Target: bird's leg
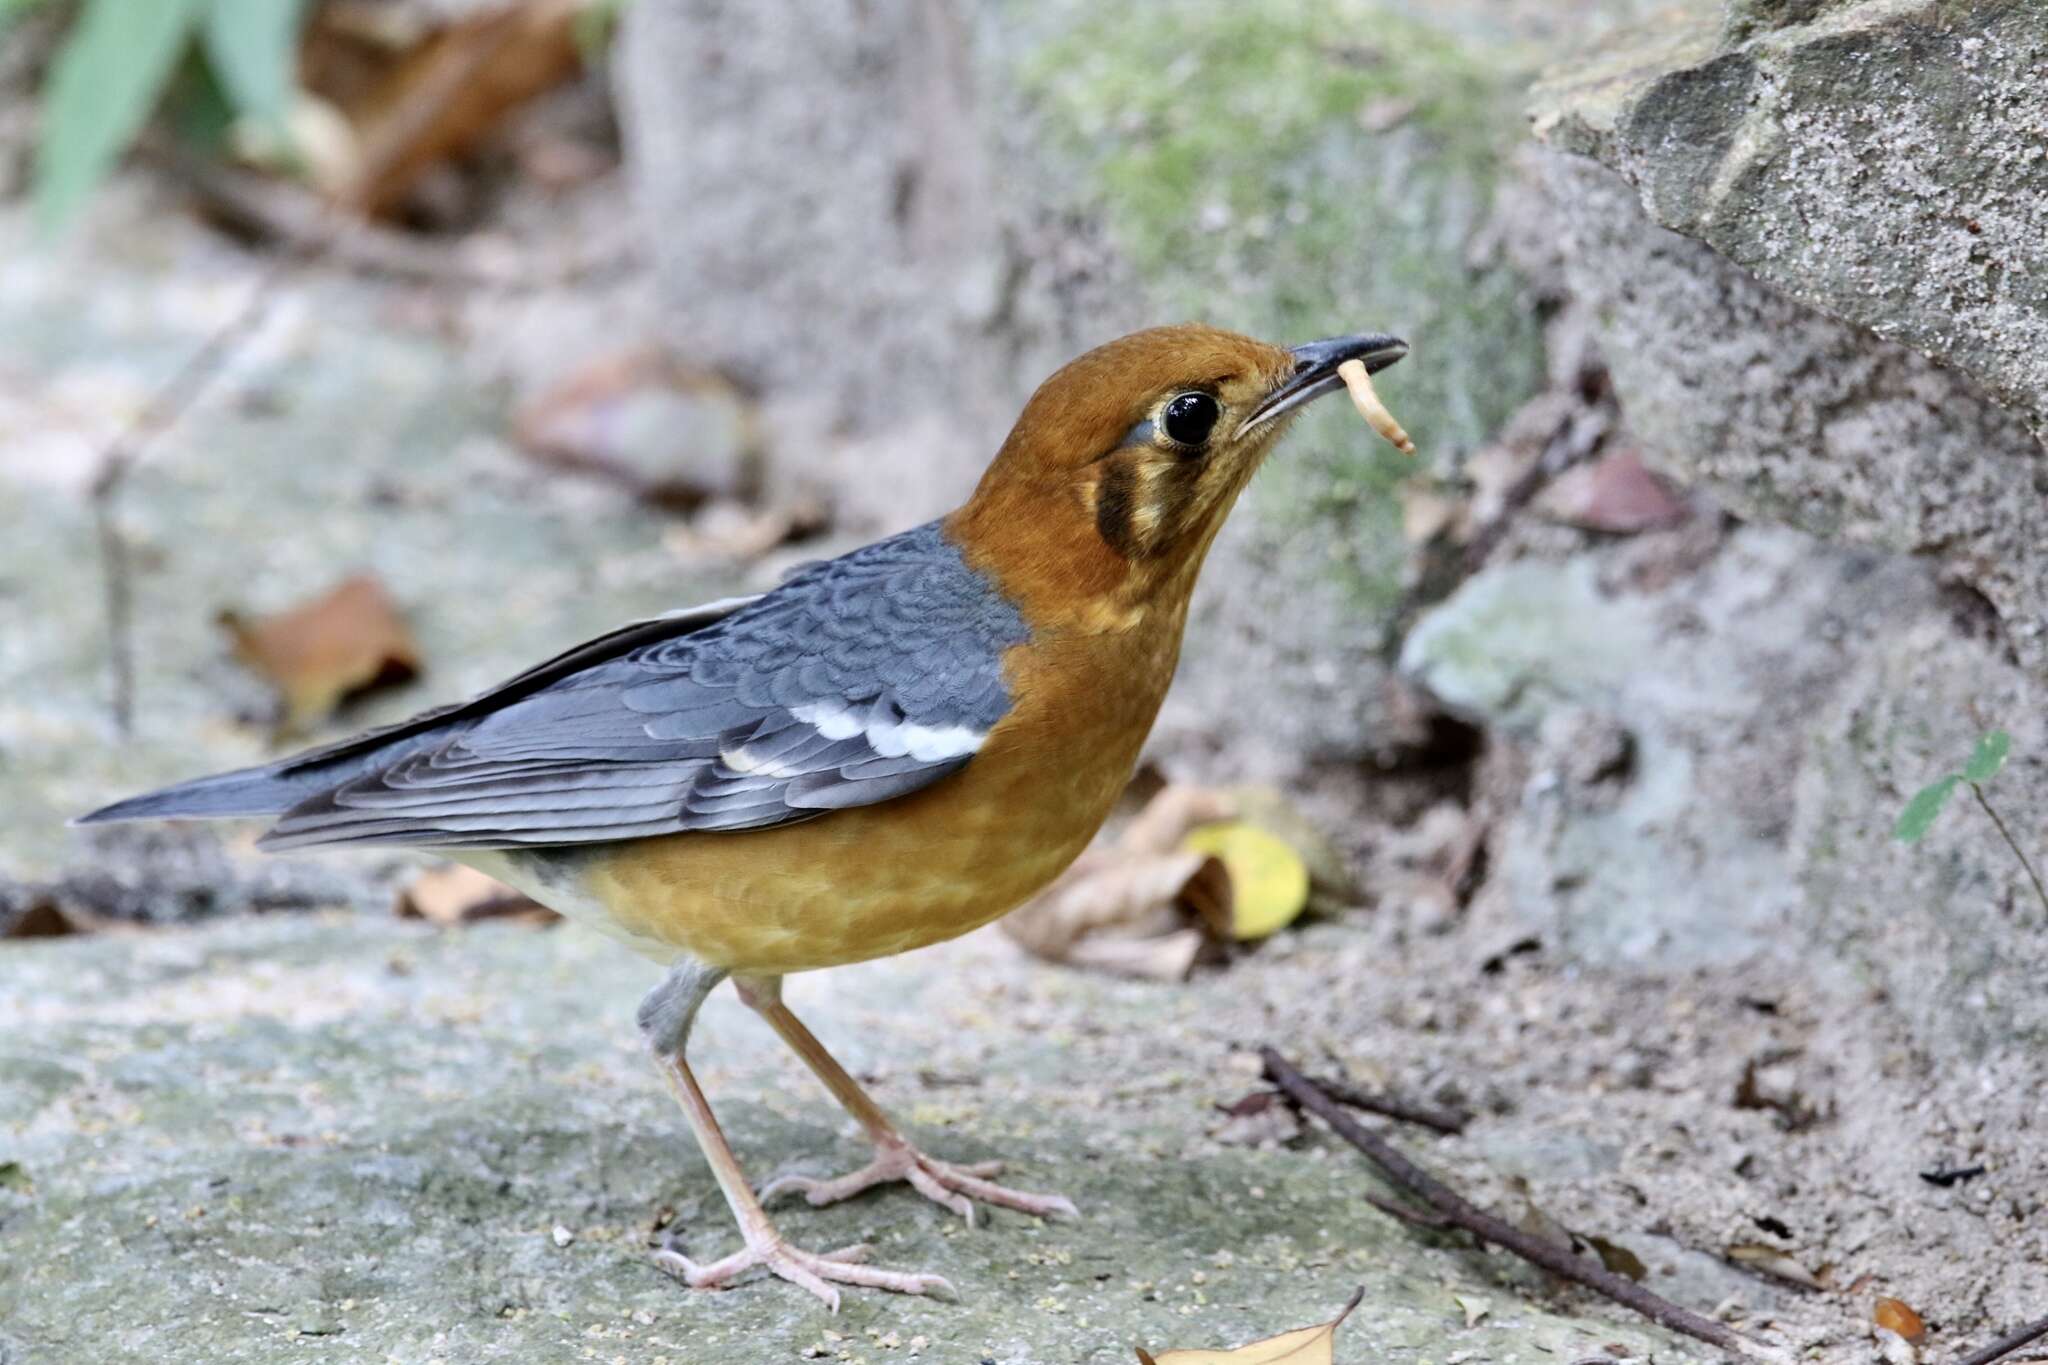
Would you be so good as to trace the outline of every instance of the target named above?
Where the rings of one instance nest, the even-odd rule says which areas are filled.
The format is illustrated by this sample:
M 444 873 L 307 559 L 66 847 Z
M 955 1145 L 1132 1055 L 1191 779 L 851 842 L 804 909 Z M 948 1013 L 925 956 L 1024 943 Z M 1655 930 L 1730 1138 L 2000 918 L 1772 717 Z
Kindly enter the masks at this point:
M 779 977 L 743 977 L 734 979 L 739 994 L 813 1070 L 844 1108 L 858 1121 L 877 1150 L 874 1160 L 859 1170 L 829 1181 L 786 1175 L 761 1190 L 763 1201 L 789 1190 L 801 1191 L 815 1207 L 837 1202 L 879 1184 L 903 1179 L 921 1194 L 975 1223 L 975 1200 L 1040 1216 L 1078 1216 L 1073 1202 L 1061 1196 L 1035 1194 L 1011 1189 L 987 1179 L 1001 1171 L 1001 1161 L 954 1165 L 926 1156 L 909 1142 L 853 1078 L 781 1000 Z
M 685 1059 L 686 1038 L 699 1006 L 725 972 L 686 961 L 678 966 L 642 1001 L 638 1021 L 663 1075 L 680 1104 L 743 1235 L 744 1249 L 720 1260 L 700 1264 L 667 1243 L 652 1253 L 656 1265 L 694 1288 L 717 1288 L 756 1266 L 811 1291 L 836 1312 L 841 1298 L 832 1282 L 917 1294 L 953 1292 L 940 1276 L 889 1271 L 860 1264 L 871 1249 L 861 1244 L 822 1254 L 798 1250 L 783 1240 L 752 1190 Z

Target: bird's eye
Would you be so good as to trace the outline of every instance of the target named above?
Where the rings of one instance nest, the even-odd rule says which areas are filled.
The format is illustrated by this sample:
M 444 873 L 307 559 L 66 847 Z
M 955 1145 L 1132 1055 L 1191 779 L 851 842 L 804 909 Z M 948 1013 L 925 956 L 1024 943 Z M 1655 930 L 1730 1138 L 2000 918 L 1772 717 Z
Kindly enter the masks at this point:
M 1207 440 L 1220 415 L 1220 409 L 1216 399 L 1206 393 L 1188 392 L 1175 396 L 1164 407 L 1160 419 L 1163 432 L 1170 440 L 1185 446 L 1199 446 Z

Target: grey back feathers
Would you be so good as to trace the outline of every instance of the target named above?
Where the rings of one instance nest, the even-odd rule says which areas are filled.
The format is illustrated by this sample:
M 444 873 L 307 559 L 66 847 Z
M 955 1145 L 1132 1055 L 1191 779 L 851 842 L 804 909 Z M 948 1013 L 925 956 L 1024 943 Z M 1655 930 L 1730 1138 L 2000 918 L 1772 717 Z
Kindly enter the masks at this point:
M 549 661 L 472 700 L 262 768 L 201 780 L 108 807 L 85 821 L 282 812 L 261 846 L 274 848 L 343 843 L 500 848 L 601 842 L 675 832 L 757 829 L 887 800 L 919 789 L 963 767 L 1011 705 L 1002 670 L 1003 651 L 1029 638 L 1023 619 L 932 523 L 800 571 L 771 593 L 627 626 Z

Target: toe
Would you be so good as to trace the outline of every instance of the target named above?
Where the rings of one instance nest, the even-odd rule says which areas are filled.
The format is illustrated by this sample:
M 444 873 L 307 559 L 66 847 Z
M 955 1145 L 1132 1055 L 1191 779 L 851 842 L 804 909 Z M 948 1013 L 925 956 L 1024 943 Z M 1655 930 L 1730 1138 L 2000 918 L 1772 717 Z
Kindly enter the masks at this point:
M 962 1217 L 970 1228 L 976 1226 L 977 1216 L 974 1204 L 961 1194 L 943 1184 L 934 1174 L 922 1165 L 912 1165 L 906 1172 L 907 1180 L 919 1193 Z

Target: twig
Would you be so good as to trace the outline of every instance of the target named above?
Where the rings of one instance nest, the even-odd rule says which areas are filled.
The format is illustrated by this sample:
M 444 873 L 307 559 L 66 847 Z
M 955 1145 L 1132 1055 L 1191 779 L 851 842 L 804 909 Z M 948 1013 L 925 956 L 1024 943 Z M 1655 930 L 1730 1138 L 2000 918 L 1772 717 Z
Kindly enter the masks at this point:
M 1456 1224 L 1439 1214 L 1417 1209 L 1380 1196 L 1368 1194 L 1365 1198 L 1368 1204 L 1391 1217 L 1416 1227 L 1435 1232 L 1454 1232 L 1460 1230 Z
M 1789 1358 L 1783 1352 L 1748 1338 L 1725 1325 L 1678 1306 L 1634 1282 L 1580 1258 L 1567 1247 L 1533 1235 L 1477 1208 L 1356 1120 L 1270 1046 L 1261 1052 L 1267 1077 L 1367 1157 L 1396 1186 L 1420 1199 L 1449 1223 L 1583 1287 L 1589 1288 L 1669 1329 L 1693 1337 L 1735 1355 L 1761 1361 L 1782 1362 Z
M 2020 1349 L 2038 1339 L 2048 1336 L 2048 1317 L 2043 1317 L 1988 1345 L 1957 1362 L 1957 1365 L 1987 1365 Z
M 2044 910 L 2048 910 L 2048 887 L 2013 837 L 2005 823 L 1985 796 L 1980 785 L 1972 780 L 1967 783 L 1977 802 L 1993 822 L 2006 843 L 2020 863 L 2031 881 Z
M 129 547 L 120 527 L 117 500 L 128 473 L 151 443 L 177 422 L 217 376 L 229 356 L 264 317 L 277 285 L 304 259 L 317 252 L 330 233 L 324 222 L 277 254 L 262 272 L 243 306 L 205 340 L 152 397 L 142 410 L 102 450 L 89 491 L 99 551 L 108 652 L 110 713 L 117 732 L 125 735 L 132 729 L 136 692 L 133 637 L 133 599 Z
M 1460 1135 L 1470 1119 L 1465 1114 L 1423 1106 L 1384 1092 L 1363 1090 L 1345 1083 L 1317 1077 L 1306 1077 L 1307 1081 L 1340 1104 L 1426 1127 L 1446 1135 Z

